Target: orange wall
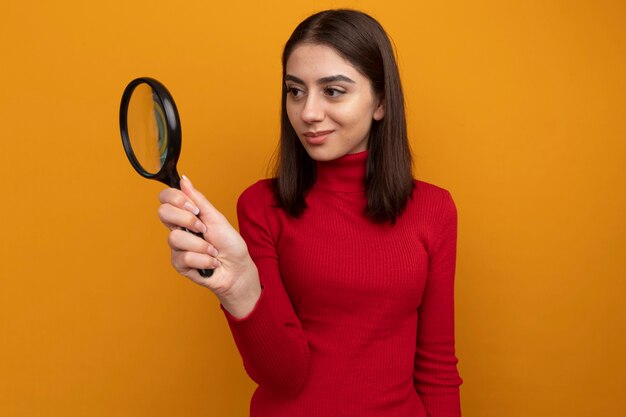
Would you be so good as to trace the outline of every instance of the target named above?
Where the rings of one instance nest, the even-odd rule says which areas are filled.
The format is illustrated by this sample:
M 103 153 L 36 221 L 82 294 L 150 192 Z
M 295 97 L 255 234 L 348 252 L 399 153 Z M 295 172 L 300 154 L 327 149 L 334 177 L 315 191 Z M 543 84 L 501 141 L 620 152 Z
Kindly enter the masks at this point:
M 250 183 L 263 176 L 277 137 L 281 47 L 295 25 L 312 12 L 329 7 L 350 6 L 368 10 L 384 24 L 396 43 L 408 101 L 409 125 L 420 178 L 451 189 L 459 208 L 460 224 L 457 290 L 457 334 L 465 417 L 617 416 L 626 413 L 621 391 L 626 384 L 626 279 L 625 165 L 626 147 L 626 10 L 623 1 L 410 1 L 219 2 L 124 1 L 64 2 L 4 2 L 0 16 L 2 145 L 0 174 L 3 179 L 0 300 L 0 416 L 245 416 L 253 386 L 246 376 L 217 303 L 208 292 L 177 276 L 169 266 L 166 232 L 156 217 L 158 185 L 134 174 L 123 153 L 117 123 L 119 100 L 126 82 L 147 74 L 163 81 L 174 95 L 181 114 L 184 144 L 179 166 L 233 222 L 235 197 Z

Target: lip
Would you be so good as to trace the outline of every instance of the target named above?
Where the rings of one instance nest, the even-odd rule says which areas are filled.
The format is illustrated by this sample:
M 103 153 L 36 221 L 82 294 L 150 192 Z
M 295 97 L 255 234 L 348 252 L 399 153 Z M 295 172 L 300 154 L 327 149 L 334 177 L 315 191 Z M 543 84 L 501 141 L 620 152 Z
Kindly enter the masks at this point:
M 309 131 L 304 133 L 303 135 L 308 143 L 312 145 L 318 145 L 324 143 L 329 135 L 334 131 L 332 130 L 325 130 L 323 131 Z

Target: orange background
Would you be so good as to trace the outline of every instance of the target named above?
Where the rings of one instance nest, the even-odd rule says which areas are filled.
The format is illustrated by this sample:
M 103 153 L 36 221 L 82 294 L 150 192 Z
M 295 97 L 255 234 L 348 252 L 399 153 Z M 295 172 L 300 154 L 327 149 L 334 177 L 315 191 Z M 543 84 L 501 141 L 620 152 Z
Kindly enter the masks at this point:
M 460 213 L 457 289 L 457 347 L 463 379 L 462 398 L 465 417 L 625 416 L 626 270 L 626 163 L 626 7 L 624 1 L 381 1 L 206 2 L 194 1 L 24 2 L 4 1 L 0 15 L 2 148 L 0 174 L 3 179 L 0 300 L 0 416 L 246 416 L 253 385 L 246 376 L 219 306 L 210 293 L 176 275 L 170 268 L 166 232 L 156 216 L 158 183 L 142 179 L 130 168 L 122 149 L 118 127 L 118 105 L 123 88 L 134 77 L 148 75 L 164 81 L 177 101 L 182 120 L 184 144 L 179 167 L 235 223 L 235 199 L 246 186 L 264 175 L 277 139 L 281 48 L 294 26 L 313 11 L 339 6 L 358 7 L 378 17 L 396 43 L 407 99 L 410 132 L 420 178 L 440 185 L 452 191 Z

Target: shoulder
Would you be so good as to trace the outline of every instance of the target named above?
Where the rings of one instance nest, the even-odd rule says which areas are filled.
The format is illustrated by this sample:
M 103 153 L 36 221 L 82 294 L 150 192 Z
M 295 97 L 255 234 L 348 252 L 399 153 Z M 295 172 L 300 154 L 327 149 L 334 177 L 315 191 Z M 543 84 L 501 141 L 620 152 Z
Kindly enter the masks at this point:
M 414 188 L 412 198 L 417 205 L 422 207 L 422 209 L 429 209 L 436 213 L 438 213 L 452 210 L 456 211 L 456 207 L 451 194 L 448 190 L 427 182 L 418 180 L 414 180 Z
M 247 225 L 254 224 L 260 227 L 271 227 L 276 221 L 269 218 L 273 216 L 274 211 L 277 206 L 272 187 L 273 180 L 269 179 L 265 179 L 256 182 L 244 190 L 239 197 L 237 204 L 237 216 L 240 229 L 245 228 Z
M 434 245 L 439 239 L 448 234 L 452 235 L 456 234 L 457 222 L 457 212 L 456 205 L 451 194 L 448 190 L 433 184 L 422 181 L 415 180 L 413 193 L 409 204 L 411 213 L 419 222 L 429 237 L 430 242 Z
M 267 179 L 258 181 L 247 188 L 241 194 L 237 203 L 237 215 L 240 233 L 248 246 L 251 255 L 256 256 L 274 256 L 275 237 L 278 229 L 277 221 L 275 217 L 272 213 L 272 206 L 275 206 L 272 188 L 272 179 Z
M 259 207 L 259 205 L 269 205 L 273 204 L 274 198 L 272 187 L 272 179 L 262 179 L 251 185 L 243 191 L 239 197 L 237 204 L 238 208 L 245 209 L 249 207 Z

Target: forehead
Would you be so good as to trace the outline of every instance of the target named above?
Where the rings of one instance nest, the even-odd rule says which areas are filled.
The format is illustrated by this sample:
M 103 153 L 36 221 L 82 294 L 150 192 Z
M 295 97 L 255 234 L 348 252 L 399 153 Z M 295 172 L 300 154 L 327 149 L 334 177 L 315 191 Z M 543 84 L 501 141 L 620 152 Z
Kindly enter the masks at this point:
M 304 80 L 314 80 L 333 75 L 345 75 L 356 81 L 356 78 L 364 78 L 357 69 L 347 60 L 337 53 L 335 49 L 325 45 L 307 43 L 303 43 L 294 48 L 286 63 L 286 73 L 295 76 Z

